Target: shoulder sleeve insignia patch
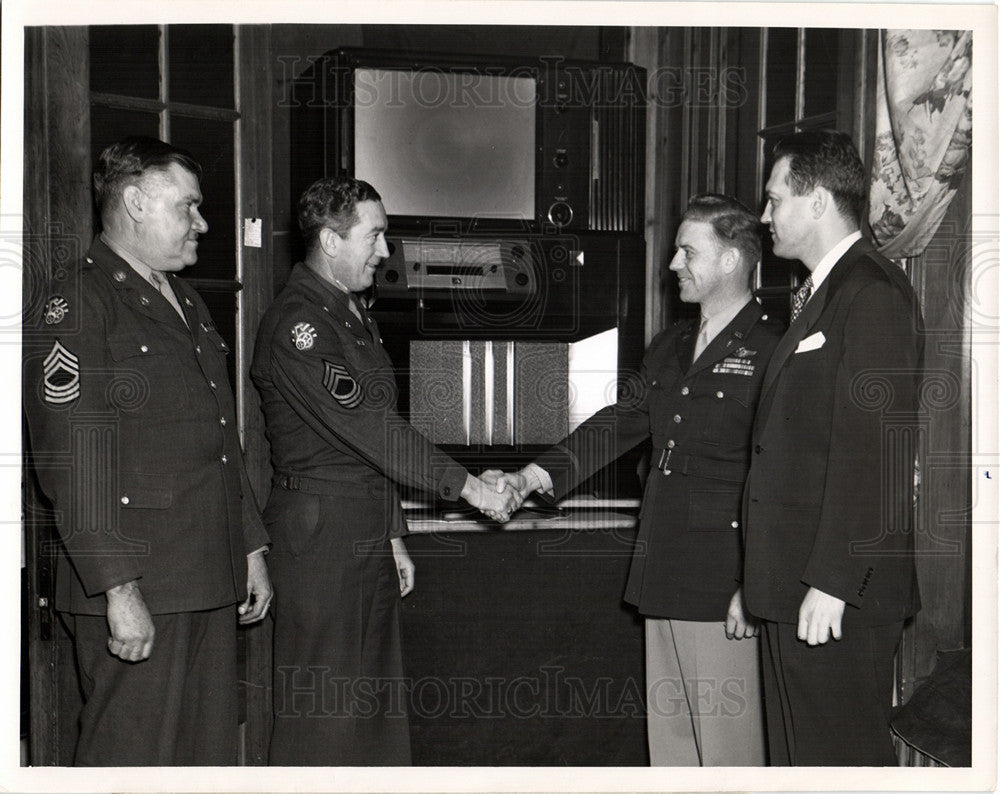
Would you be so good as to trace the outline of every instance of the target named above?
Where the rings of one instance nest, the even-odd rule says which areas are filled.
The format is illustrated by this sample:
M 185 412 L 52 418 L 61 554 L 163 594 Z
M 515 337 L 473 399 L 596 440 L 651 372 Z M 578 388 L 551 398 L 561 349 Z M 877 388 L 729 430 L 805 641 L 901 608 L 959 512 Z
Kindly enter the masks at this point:
M 57 295 L 50 298 L 45 307 L 44 322 L 48 325 L 53 325 L 61 323 L 65 318 L 69 311 L 69 303 L 62 297 Z
M 293 328 L 291 334 L 292 341 L 298 350 L 307 350 L 313 347 L 315 340 L 318 335 L 315 328 L 307 323 L 303 322 L 298 322 Z
M 324 370 L 323 385 L 340 405 L 349 409 L 353 409 L 361 403 L 363 394 L 360 386 L 345 367 L 324 360 Z
M 57 340 L 43 363 L 44 399 L 47 403 L 58 404 L 64 404 L 80 397 L 80 370 L 79 359 L 67 349 Z

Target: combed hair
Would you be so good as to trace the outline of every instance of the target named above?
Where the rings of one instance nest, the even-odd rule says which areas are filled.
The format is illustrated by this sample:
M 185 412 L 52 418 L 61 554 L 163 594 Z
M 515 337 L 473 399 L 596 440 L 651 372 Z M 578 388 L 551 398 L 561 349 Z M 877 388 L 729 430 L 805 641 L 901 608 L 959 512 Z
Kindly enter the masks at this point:
M 735 247 L 740 253 L 744 266 L 753 267 L 760 261 L 762 225 L 756 215 L 743 204 L 734 198 L 719 194 L 699 194 L 690 199 L 684 215 L 684 220 L 709 223 L 721 245 Z
M 166 171 L 174 162 L 201 180 L 202 166 L 186 151 L 155 138 L 140 136 L 130 136 L 108 146 L 100 154 L 93 175 L 94 196 L 98 212 L 102 214 L 120 198 L 126 186 L 137 183 L 150 171 Z
M 774 149 L 774 162 L 787 157 L 789 164 L 788 185 L 793 195 L 802 196 L 818 186 L 830 190 L 839 213 L 859 225 L 866 198 L 866 177 L 863 163 L 850 137 L 846 133 L 830 130 L 814 130 L 796 133 L 779 139 Z
M 357 203 L 367 201 L 381 201 L 381 196 L 370 184 L 364 181 L 345 177 L 326 177 L 316 181 L 302 194 L 298 206 L 298 222 L 307 251 L 312 249 L 322 228 L 330 227 L 344 238 L 358 221 Z

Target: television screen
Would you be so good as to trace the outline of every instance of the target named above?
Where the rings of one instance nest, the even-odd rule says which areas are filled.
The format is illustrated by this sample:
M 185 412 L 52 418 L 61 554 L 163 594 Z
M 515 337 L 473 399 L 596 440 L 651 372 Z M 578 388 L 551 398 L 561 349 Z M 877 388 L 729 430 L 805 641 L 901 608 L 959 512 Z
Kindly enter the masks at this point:
M 381 193 L 387 214 L 399 216 L 532 220 L 535 214 L 535 108 L 536 86 L 534 77 L 434 70 L 414 71 L 358 67 L 354 73 L 354 175 L 372 184 Z

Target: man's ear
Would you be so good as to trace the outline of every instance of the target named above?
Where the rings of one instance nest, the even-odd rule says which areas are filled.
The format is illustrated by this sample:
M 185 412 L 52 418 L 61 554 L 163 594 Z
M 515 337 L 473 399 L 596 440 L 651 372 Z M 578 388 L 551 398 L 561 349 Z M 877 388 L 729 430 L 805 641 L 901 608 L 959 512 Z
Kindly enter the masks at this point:
M 132 220 L 137 223 L 141 223 L 145 212 L 145 204 L 146 196 L 137 185 L 129 185 L 124 188 L 122 195 L 123 204 L 127 212 Z
M 334 230 L 328 227 L 325 227 L 320 230 L 318 237 L 319 244 L 324 253 L 328 256 L 334 256 L 338 249 L 342 239 Z
M 826 213 L 833 204 L 833 197 L 829 190 L 821 186 L 817 186 L 813 191 L 810 207 L 814 219 L 819 219 Z
M 720 263 L 725 273 L 730 274 L 740 267 L 741 260 L 741 256 L 739 252 L 736 248 L 728 247 L 723 250 L 720 259 Z

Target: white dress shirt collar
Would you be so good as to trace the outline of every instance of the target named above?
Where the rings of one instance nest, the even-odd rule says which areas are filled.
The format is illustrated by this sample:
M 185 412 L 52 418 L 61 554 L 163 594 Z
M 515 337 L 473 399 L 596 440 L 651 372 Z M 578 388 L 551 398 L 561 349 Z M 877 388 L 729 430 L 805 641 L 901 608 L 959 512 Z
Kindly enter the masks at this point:
M 835 245 L 825 254 L 811 274 L 813 284 L 811 289 L 814 294 L 832 270 L 837 262 L 862 236 L 859 230 L 846 236 Z

